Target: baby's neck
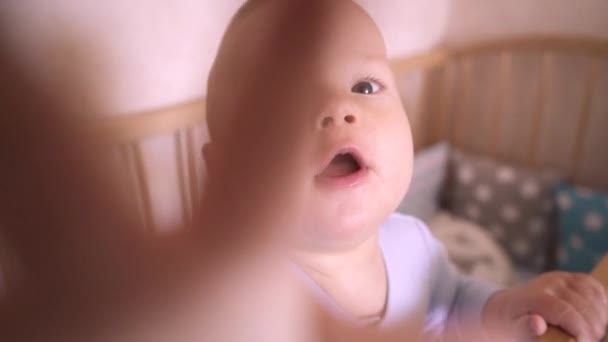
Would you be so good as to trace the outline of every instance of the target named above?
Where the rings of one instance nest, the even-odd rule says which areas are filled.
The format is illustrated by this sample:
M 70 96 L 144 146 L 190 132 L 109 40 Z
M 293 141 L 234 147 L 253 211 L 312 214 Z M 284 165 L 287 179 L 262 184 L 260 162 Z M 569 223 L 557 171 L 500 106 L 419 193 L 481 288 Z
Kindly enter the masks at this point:
M 334 278 L 354 268 L 359 269 L 363 265 L 378 257 L 381 257 L 381 252 L 378 235 L 374 235 L 357 245 L 347 249 L 335 251 L 308 251 L 300 250 L 293 254 L 297 263 L 310 275 L 315 277 L 330 278 Z
M 387 294 L 387 281 L 382 252 L 378 236 L 374 235 L 363 243 L 351 249 L 338 252 L 328 252 L 324 253 L 318 252 L 299 252 L 296 256 L 296 261 L 300 266 L 335 302 L 340 307 L 356 318 L 368 319 L 373 318 L 380 318 L 384 312 Z

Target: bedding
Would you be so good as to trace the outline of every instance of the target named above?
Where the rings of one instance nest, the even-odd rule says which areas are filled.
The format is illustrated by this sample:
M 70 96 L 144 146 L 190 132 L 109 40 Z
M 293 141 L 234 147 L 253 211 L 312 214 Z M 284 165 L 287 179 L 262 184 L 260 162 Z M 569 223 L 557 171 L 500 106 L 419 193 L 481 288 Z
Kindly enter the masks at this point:
M 517 283 L 518 279 L 507 253 L 501 246 L 497 244 L 487 230 L 472 222 L 452 215 L 447 212 L 442 211 L 433 217 L 429 225 L 432 233 L 445 247 L 451 261 L 460 272 L 479 280 L 506 286 L 511 286 Z
M 559 177 L 549 172 L 532 171 L 453 149 L 451 156 L 447 182 L 444 195 L 445 207 L 457 216 L 471 221 L 486 229 L 506 250 L 516 266 L 525 268 L 533 272 L 545 271 L 551 267 L 556 231 L 553 188 L 559 181 Z

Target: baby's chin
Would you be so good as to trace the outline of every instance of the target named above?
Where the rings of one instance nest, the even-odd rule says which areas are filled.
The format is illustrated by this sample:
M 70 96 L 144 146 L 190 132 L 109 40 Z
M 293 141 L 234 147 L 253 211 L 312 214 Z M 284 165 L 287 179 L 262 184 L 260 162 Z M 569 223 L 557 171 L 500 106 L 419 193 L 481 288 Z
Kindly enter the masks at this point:
M 319 221 L 302 228 L 300 232 L 300 242 L 303 242 L 302 248 L 316 251 L 327 252 L 337 252 L 355 248 L 369 240 L 377 237 L 381 225 L 384 219 L 379 217 L 373 217 L 362 215 L 355 215 L 348 217 L 333 217 L 330 219 Z

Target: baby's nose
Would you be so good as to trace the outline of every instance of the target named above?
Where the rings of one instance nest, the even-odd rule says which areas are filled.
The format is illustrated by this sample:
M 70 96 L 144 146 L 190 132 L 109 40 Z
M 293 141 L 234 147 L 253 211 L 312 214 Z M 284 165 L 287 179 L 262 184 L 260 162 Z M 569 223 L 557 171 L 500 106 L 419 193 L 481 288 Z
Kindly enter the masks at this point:
M 337 114 L 327 114 L 321 115 L 317 126 L 321 129 L 326 129 L 331 127 L 340 125 L 345 124 L 353 124 L 357 122 L 357 117 L 353 114 L 341 114 L 335 113 Z

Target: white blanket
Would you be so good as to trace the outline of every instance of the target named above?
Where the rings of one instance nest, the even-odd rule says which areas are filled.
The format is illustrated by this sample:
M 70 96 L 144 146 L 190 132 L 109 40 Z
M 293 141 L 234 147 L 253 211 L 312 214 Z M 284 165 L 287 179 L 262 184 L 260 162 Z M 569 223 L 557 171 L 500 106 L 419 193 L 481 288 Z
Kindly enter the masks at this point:
M 434 216 L 429 225 L 432 232 L 444 245 L 452 262 L 461 272 L 474 278 L 506 286 L 513 286 L 517 281 L 517 277 L 511 262 L 504 249 L 495 242 L 487 230 L 471 222 L 464 219 L 457 218 L 446 212 L 441 212 Z

